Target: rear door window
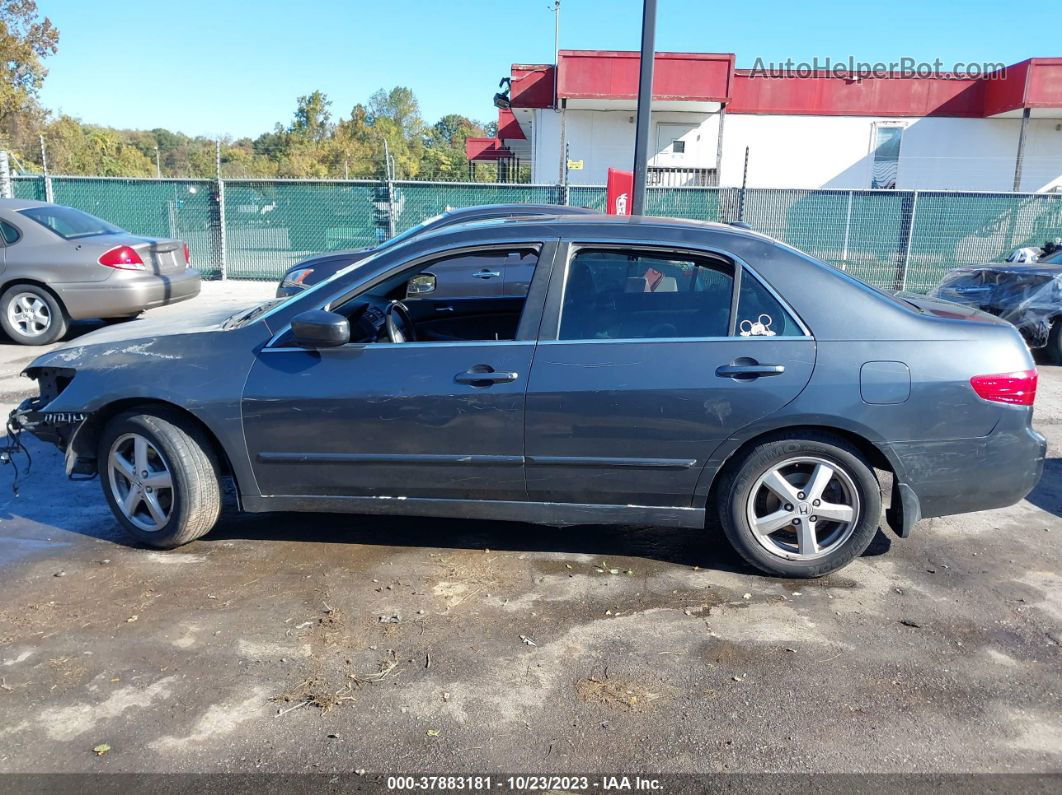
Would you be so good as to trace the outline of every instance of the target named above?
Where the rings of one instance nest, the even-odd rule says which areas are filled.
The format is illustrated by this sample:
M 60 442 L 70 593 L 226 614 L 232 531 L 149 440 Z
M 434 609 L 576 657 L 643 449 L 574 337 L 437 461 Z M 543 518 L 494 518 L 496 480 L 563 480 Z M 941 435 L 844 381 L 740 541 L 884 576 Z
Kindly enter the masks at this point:
M 591 340 L 725 337 L 729 335 L 730 311 L 734 279 L 732 264 L 708 256 L 682 255 L 627 249 L 604 249 L 582 248 L 577 250 L 569 266 L 562 305 L 559 340 Z
M 22 215 L 44 226 L 54 233 L 68 240 L 111 234 L 121 234 L 124 230 L 94 216 L 72 208 L 53 205 L 26 208 L 18 211 Z

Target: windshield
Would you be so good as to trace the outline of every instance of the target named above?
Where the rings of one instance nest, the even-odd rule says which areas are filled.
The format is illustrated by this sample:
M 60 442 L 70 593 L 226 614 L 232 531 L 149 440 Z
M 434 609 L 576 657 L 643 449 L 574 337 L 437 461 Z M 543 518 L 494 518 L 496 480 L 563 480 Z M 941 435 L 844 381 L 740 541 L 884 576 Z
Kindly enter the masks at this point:
M 125 233 L 122 229 L 82 211 L 67 207 L 52 205 L 27 208 L 19 211 L 23 215 L 44 226 L 54 233 L 68 240 L 104 235 Z

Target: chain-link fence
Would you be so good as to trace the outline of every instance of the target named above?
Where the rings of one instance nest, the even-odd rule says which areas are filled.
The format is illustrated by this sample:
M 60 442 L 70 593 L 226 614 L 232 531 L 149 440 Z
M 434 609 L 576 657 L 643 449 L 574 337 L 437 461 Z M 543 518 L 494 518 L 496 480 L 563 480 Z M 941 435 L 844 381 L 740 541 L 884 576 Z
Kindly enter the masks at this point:
M 182 238 L 189 243 L 195 265 L 207 276 L 277 279 L 289 266 L 318 252 L 372 246 L 450 208 L 499 203 L 563 204 L 605 210 L 604 187 L 518 184 L 283 180 L 173 180 L 21 176 L 13 179 L 15 197 L 50 200 L 85 210 L 142 235 Z M 949 269 L 958 265 L 998 260 L 1018 246 L 1039 245 L 1062 235 L 1062 195 L 931 191 L 754 189 L 698 187 L 650 187 L 646 199 L 649 214 L 713 221 L 742 221 L 880 287 L 926 291 Z

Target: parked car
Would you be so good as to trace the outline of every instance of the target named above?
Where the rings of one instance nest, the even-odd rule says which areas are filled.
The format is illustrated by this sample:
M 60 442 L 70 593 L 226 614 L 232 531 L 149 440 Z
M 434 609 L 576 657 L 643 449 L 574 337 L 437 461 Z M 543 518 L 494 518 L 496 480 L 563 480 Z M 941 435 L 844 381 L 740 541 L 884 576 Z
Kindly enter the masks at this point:
M 363 260 L 375 251 L 398 244 L 418 235 L 448 226 L 490 219 L 560 215 L 597 214 L 593 209 L 544 204 L 496 204 L 447 210 L 395 236 L 378 247 L 325 253 L 294 265 L 282 277 L 276 293 L 277 297 L 288 297 L 331 277 L 341 269 Z M 440 268 L 433 274 L 436 278 L 435 289 L 439 294 L 454 297 L 482 297 L 502 295 L 521 295 L 527 289 L 527 278 L 513 278 L 503 284 L 501 274 L 489 269 L 470 271 L 463 264 L 455 263 L 445 270 Z
M 103 329 L 36 359 L 26 370 L 40 391 L 15 411 L 14 422 L 64 449 L 69 473 L 100 476 L 104 495 L 119 522 L 135 540 L 156 547 L 176 547 L 209 532 L 219 516 L 223 478 L 232 478 L 243 511 L 341 511 L 491 519 L 558 524 L 643 524 L 704 529 L 709 514 L 717 514 L 729 541 L 756 568 L 790 577 L 818 577 L 862 554 L 879 528 L 883 500 L 876 469 L 890 473 L 893 491 L 886 520 L 904 538 L 920 518 L 1002 507 L 1022 499 L 1041 477 L 1046 441 L 1030 427 L 1037 372 L 1014 326 L 985 313 L 930 299 L 899 300 L 764 235 L 723 225 L 654 218 L 579 216 L 485 222 L 444 229 L 390 246 L 296 297 L 221 316 Z M 535 263 L 529 291 L 523 296 L 453 301 L 411 288 L 423 274 L 451 260 L 473 257 L 498 270 Z
M 77 209 L 33 200 L 0 199 L 0 324 L 12 340 L 23 345 L 44 345 L 63 336 L 71 319 L 134 317 L 146 309 L 186 300 L 200 293 L 200 274 L 191 267 L 188 245 L 181 240 L 140 237 Z
M 1062 251 L 1057 251 L 1029 264 L 995 263 L 962 267 L 949 271 L 931 292 L 933 296 L 984 311 L 1008 321 L 1018 328 L 1030 348 L 1043 349 L 1052 362 L 1062 365 Z

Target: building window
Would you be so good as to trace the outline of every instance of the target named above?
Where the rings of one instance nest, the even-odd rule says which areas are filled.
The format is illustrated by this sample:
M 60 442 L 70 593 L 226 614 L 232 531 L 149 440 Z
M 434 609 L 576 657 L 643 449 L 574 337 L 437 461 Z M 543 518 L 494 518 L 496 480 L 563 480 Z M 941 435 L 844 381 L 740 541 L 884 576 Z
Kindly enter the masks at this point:
M 674 154 L 685 154 L 685 142 L 677 139 L 672 142 L 672 150 Z
M 903 130 L 903 126 L 875 124 L 873 128 L 873 146 L 871 154 L 872 167 L 871 182 L 871 188 L 880 189 L 896 189 L 898 167 Z

